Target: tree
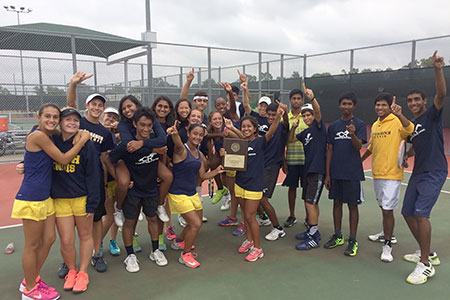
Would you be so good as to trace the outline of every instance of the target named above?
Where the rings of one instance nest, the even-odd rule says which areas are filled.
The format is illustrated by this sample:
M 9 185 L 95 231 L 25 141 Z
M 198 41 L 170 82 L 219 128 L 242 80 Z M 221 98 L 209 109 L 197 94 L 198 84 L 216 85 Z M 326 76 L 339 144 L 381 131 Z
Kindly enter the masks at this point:
M 327 76 L 331 76 L 331 73 L 327 72 L 323 72 L 325 73 L 315 73 L 310 77 L 320 77 Z
M 290 78 L 295 79 L 301 78 L 301 77 L 298 71 L 293 71 L 293 72 Z
M 273 79 L 273 75 L 268 72 L 261 72 L 261 80 L 271 80 Z
M 66 94 L 65 90 L 61 89 L 57 87 L 51 86 L 45 86 L 47 87 L 42 87 L 42 93 L 43 95 L 58 96 L 65 96 Z M 34 92 L 36 95 L 40 95 L 41 93 L 41 87 L 39 86 L 34 86 L 33 88 Z
M 424 68 L 433 67 L 432 60 L 432 56 L 431 56 L 427 58 L 423 58 L 419 60 L 417 59 L 415 59 L 414 64 L 415 64 L 414 68 Z M 403 66 L 402 69 L 406 69 L 411 67 L 411 62 L 407 63 L 409 64 Z M 445 61 L 444 64 L 445 66 Z
M 9 95 L 11 94 L 9 90 L 8 89 L 1 86 L 0 87 L 0 95 Z

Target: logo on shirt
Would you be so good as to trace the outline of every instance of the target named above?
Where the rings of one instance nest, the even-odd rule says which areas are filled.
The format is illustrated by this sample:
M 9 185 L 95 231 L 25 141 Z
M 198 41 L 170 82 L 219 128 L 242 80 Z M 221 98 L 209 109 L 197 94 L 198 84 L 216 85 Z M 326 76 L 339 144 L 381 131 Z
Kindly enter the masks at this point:
M 135 165 L 149 164 L 151 163 L 159 160 L 159 157 L 157 153 L 152 153 L 147 156 L 145 156 L 139 159 L 140 160 L 136 162 Z
M 90 133 L 90 140 L 93 142 L 100 144 L 102 144 L 104 137 L 95 133 L 91 132 Z
M 419 124 L 416 124 L 414 132 L 412 133 L 410 137 L 410 141 L 411 141 L 420 134 L 426 130 L 422 125 L 418 123 Z
M 53 170 L 55 171 L 59 171 L 69 173 L 74 173 L 76 170 L 76 165 L 79 165 L 80 163 L 80 155 L 76 155 L 69 164 L 65 165 L 63 165 L 54 161 L 53 164 Z
M 264 132 L 265 133 L 267 132 L 269 128 L 268 125 L 262 124 L 264 125 L 259 125 L 258 128 L 260 132 Z
M 255 150 L 251 147 L 248 147 L 248 156 L 254 156 L 257 154 L 255 153 L 251 153 L 249 152 Z
M 312 133 L 308 133 L 305 139 L 304 146 L 308 145 L 309 143 L 313 138 L 314 137 L 310 134 Z
M 337 132 L 335 138 L 335 140 L 338 140 L 351 139 L 351 136 L 350 138 L 348 130 L 344 130 L 346 131 Z

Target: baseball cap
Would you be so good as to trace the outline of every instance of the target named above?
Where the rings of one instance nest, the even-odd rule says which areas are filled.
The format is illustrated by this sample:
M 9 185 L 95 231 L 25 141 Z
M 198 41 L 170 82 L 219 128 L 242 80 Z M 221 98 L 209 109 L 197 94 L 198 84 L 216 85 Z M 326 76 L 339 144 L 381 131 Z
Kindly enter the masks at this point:
M 106 102 L 106 98 L 102 95 L 97 93 L 95 93 L 90 95 L 86 98 L 86 102 L 85 103 L 87 104 L 95 98 L 97 98 L 101 99 L 104 103 Z
M 71 107 L 65 107 L 61 109 L 61 112 L 60 117 L 62 118 L 69 115 L 74 114 L 76 114 L 81 120 L 81 114 L 75 109 Z
M 265 103 L 268 105 L 272 104 L 271 103 L 271 99 L 269 97 L 265 96 L 264 96 L 260 98 L 258 102 L 258 104 Z
M 304 104 L 301 108 L 301 112 L 305 111 L 306 110 L 310 110 L 314 112 L 314 110 L 312 104 L 308 103 L 306 104 Z
M 107 107 L 104 111 L 103 113 L 113 113 L 119 116 L 120 116 L 118 110 L 112 107 Z

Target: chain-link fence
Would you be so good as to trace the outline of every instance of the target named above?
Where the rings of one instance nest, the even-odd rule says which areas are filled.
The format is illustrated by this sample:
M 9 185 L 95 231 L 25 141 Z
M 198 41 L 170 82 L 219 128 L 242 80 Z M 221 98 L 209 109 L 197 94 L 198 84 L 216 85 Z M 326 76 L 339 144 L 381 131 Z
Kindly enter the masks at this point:
M 42 41 L 30 35 L 38 29 L 29 30 L 31 25 L 13 35 L 0 29 L 0 116 L 0 122 L 6 117 L 9 131 L 29 130 L 35 122 L 35 113 L 43 103 L 52 102 L 65 107 L 68 84 L 75 69 L 95 75 L 78 86 L 78 107 L 82 110 L 85 97 L 94 92 L 103 93 L 108 98 L 108 105 L 117 107 L 120 99 L 127 94 L 134 94 L 148 106 L 157 95 L 166 95 L 175 102 L 178 98 L 182 87 L 186 81 L 186 73 L 194 68 L 195 78 L 191 86 L 190 95 L 201 89 L 209 93 L 209 109 L 211 109 L 216 98 L 225 94 L 216 82 L 229 82 L 239 84 L 237 70 L 247 75 L 254 105 L 260 95 L 276 96 L 287 104 L 289 91 L 300 86 L 302 79 L 319 95 L 326 120 L 330 121 L 337 118 L 336 100 L 341 91 L 355 90 L 360 98 L 361 117 L 370 124 L 375 118 L 372 101 L 376 94 L 382 91 L 394 92 L 400 101 L 404 100 L 407 90 L 413 87 L 423 88 L 429 96 L 434 95 L 434 79 L 429 58 L 435 49 L 450 62 L 450 36 L 432 38 L 316 54 L 269 53 L 270 52 L 168 43 L 152 43 L 150 59 L 146 54 L 145 43 L 74 27 L 63 26 L 67 34 L 59 32 L 48 38 L 48 44 L 41 46 Z M 445 126 L 450 127 L 449 121 L 446 117 Z M 152 62 L 150 70 L 146 67 Z M 446 76 L 450 73 L 446 67 Z M 446 115 L 450 115 L 446 106 Z M 18 35 L 27 33 L 25 37 Z

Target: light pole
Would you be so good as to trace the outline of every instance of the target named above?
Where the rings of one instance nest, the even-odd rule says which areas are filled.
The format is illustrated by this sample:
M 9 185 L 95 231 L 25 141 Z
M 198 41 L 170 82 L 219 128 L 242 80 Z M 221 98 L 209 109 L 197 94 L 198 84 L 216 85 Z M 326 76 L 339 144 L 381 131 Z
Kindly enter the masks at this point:
M 23 95 L 25 95 L 26 101 L 26 109 L 28 113 L 30 111 L 29 106 L 29 101 L 27 93 L 25 87 L 24 74 L 23 65 L 22 50 L 19 50 L 20 54 L 20 59 L 21 77 L 21 81 L 22 85 Z M 16 7 L 11 5 L 12 6 L 3 6 L 7 11 L 11 12 L 15 12 L 17 15 L 17 22 L 19 26 L 20 24 L 20 13 L 28 13 L 32 12 L 32 9 L 30 8 L 21 7 L 17 8 Z

